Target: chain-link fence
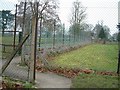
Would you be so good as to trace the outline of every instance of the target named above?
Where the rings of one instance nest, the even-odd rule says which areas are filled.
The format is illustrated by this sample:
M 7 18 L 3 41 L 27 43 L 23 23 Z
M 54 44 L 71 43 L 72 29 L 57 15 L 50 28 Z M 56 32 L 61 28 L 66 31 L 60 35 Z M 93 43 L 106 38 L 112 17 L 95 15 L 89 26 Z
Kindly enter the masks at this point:
M 0 18 L 7 18 L 10 16 L 8 15 L 13 16 L 6 25 L 6 23 L 3 23 L 2 26 L 2 30 L 1 28 L 2 37 L 2 41 L 0 44 L 2 48 L 1 53 L 2 51 L 2 59 L 3 65 L 8 61 L 16 51 L 16 50 L 19 46 L 19 45 L 26 35 L 30 35 L 29 36 L 19 51 L 17 51 L 16 57 L 12 60 L 4 72 L 3 75 L 12 77 L 13 78 L 21 79 L 25 80 L 29 80 L 30 61 L 31 55 L 31 47 L 32 43 L 31 40 L 33 36 L 31 36 L 32 28 L 32 22 L 33 24 L 32 18 L 32 14 L 30 13 L 24 13 L 24 12 L 19 14 L 19 12 L 14 12 L 16 13 L 11 15 L 11 13 L 7 11 L 1 11 L 3 16 Z M 37 44 L 37 54 L 39 57 L 39 49 L 41 52 L 41 49 L 50 49 L 50 48 L 55 50 L 63 50 L 66 48 L 74 47 L 79 45 L 83 45 L 91 43 L 91 35 L 89 32 L 85 31 L 81 31 L 79 35 L 77 36 L 73 35 L 73 34 L 66 31 L 64 27 L 64 29 L 57 29 L 60 27 L 55 26 L 53 22 L 52 26 L 53 26 L 52 30 L 51 30 L 43 25 L 41 27 L 41 31 L 38 24 Z M 16 4 L 16 9 L 20 8 L 19 7 L 18 8 Z M 8 24 L 12 21 L 12 25 L 10 24 Z M 7 17 L 5 13 L 7 13 L 8 17 Z M 2 22 L 6 22 L 3 20 L 2 20 Z M 9 27 L 9 25 L 10 25 L 13 27 Z M 20 20 L 17 22 L 16 20 Z M 21 17 L 22 15 L 23 17 L 23 18 Z M 19 22 L 20 21 L 21 19 L 21 22 Z M 29 6 L 28 8 L 30 8 Z M 39 20 L 38 21 L 39 23 Z M 19 25 L 16 25 L 17 24 Z M 19 30 L 21 31 L 18 31 Z M 22 56 L 19 56 L 20 55 Z
M 0 44 L 2 48 L 2 52 L 1 50 L 2 54 L 2 58 L 4 59 L 8 57 L 12 52 L 14 50 L 15 50 L 20 42 L 20 38 L 21 32 L 17 31 L 16 34 L 15 38 L 14 35 L 14 31 L 5 31 L 4 34 L 4 36 L 2 36 L 2 42 Z
M 25 20 L 24 24 L 20 23 L 19 24 L 18 18 L 22 17 L 20 15 L 20 13 L 18 16 L 18 7 L 16 4 L 16 11 L 12 11 L 16 13 L 11 13 L 11 11 L 9 10 L 4 10 L 0 11 L 1 12 L 1 16 L 0 19 L 2 23 L 0 33 L 1 33 L 1 37 L 0 37 L 2 40 L 0 43 L 1 48 L 2 48 L 0 52 L 2 53 L 1 62 L 2 60 L 2 70 L 1 70 L 3 74 L 1 75 L 3 76 L 7 76 L 14 79 L 17 79 L 25 81 L 30 81 L 29 78 L 29 68 L 30 56 L 31 40 L 31 33 L 30 35 L 31 29 L 31 20 L 28 16 L 24 18 Z M 21 25 L 24 25 L 24 30 L 26 31 L 22 32 L 23 28 L 21 28 Z M 22 64 L 22 61 L 24 61 L 24 64 Z M 21 15 L 23 15 L 22 13 Z M 5 68 L 5 70 L 3 69 Z M 4 70 L 4 73 L 3 71 Z
M 36 54 L 37 59 L 40 59 L 43 64 L 48 63 L 47 60 L 47 55 L 51 53 L 56 52 L 63 53 L 67 48 L 69 52 L 71 47 L 77 47 L 90 44 L 95 40 L 93 40 L 92 31 L 88 31 L 84 29 L 81 29 L 77 31 L 73 30 L 75 29 L 70 30 L 66 30 L 65 26 L 60 22 L 58 20 L 58 22 L 54 20 L 56 19 L 51 20 L 50 18 L 50 23 L 46 23 L 39 18 L 37 16 L 37 19 L 35 23 L 34 18 L 37 14 L 32 12 L 33 8 L 31 8 L 32 3 L 26 3 L 22 2 L 18 5 L 16 5 L 16 11 L 15 13 L 11 15 L 10 11 L 0 11 L 1 15 L 0 19 L 2 23 L 1 27 L 2 27 L 0 31 L 2 42 L 0 42 L 0 47 L 1 47 L 0 51 L 2 54 L 2 65 L 4 66 L 6 62 L 8 62 L 7 67 L 4 72 L 3 75 L 22 80 L 27 81 L 25 80 L 29 81 L 31 76 L 30 73 L 31 73 L 30 69 L 32 60 L 31 61 L 33 47 L 36 43 Z M 117 47 L 115 46 L 111 47 L 104 44 L 102 45 L 105 47 L 100 46 L 95 44 L 94 47 L 90 47 L 90 51 L 89 49 L 87 50 L 85 49 L 77 55 L 78 58 L 72 59 L 77 61 L 69 61 L 69 65 L 77 67 L 77 69 L 88 69 L 96 71 L 98 70 L 98 73 L 103 70 L 105 71 L 111 69 L 110 71 L 111 71 L 115 72 L 117 63 L 116 62 L 118 61 L 114 58 L 117 58 L 117 53 L 112 53 L 116 57 L 110 57 L 111 52 L 116 51 Z M 38 28 L 36 29 L 37 33 L 36 32 L 37 41 L 35 44 L 33 41 L 32 43 L 33 39 L 34 27 Z M 102 58 L 101 58 L 102 53 L 106 54 L 106 56 Z M 102 68 L 101 69 L 101 64 L 106 65 Z M 116 60 L 113 64 L 112 59 Z M 102 40 L 97 40 L 100 41 L 100 45 L 101 45 Z M 8 23 L 4 21 L 8 19 Z M 37 22 L 38 19 L 38 24 L 34 25 Z M 45 50 L 47 51 L 45 52 L 41 52 Z M 40 63 L 36 63 L 37 66 L 38 65 Z M 8 60 L 9 61 L 11 62 L 9 64 Z M 9 16 L 10 14 L 10 18 L 8 18 Z M 98 55 L 97 57 L 94 55 Z M 68 61 L 66 60 L 67 61 L 62 61 L 64 62 Z M 108 48 L 108 49 L 105 48 L 109 47 Z M 106 50 L 106 51 L 103 50 L 107 49 Z M 97 50 L 97 52 L 94 51 Z M 108 62 L 107 64 L 105 63 Z
M 81 35 L 76 37 L 75 39 L 73 35 L 68 33 L 69 34 L 63 34 L 61 30 L 60 35 L 59 33 L 55 33 L 55 37 L 54 38 L 54 33 L 49 31 L 43 31 L 42 34 L 41 38 L 41 42 L 38 41 L 38 48 L 47 48 L 45 49 L 50 48 L 52 48 L 65 47 L 63 46 L 68 47 L 74 46 L 87 44 L 91 43 L 91 38 L 90 33 L 83 31 L 81 31 Z M 39 42 L 41 45 L 41 47 L 39 47 Z M 48 33 L 51 33 L 51 35 L 48 35 Z M 38 38 L 39 40 L 39 35 Z

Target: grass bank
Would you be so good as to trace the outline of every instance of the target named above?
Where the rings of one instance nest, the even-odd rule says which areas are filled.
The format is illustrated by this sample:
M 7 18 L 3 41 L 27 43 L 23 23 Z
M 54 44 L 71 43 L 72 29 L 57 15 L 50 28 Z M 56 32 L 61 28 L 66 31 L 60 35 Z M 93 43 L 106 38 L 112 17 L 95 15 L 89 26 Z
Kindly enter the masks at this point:
M 92 45 L 86 46 L 76 50 L 62 54 L 59 54 L 61 55 L 55 57 L 53 61 L 50 61 L 50 65 L 51 64 L 56 67 L 70 68 L 85 69 L 90 69 L 100 71 L 107 71 L 116 72 L 117 66 L 118 50 L 118 46 L 116 45 L 108 45 L 98 44 L 94 44 Z

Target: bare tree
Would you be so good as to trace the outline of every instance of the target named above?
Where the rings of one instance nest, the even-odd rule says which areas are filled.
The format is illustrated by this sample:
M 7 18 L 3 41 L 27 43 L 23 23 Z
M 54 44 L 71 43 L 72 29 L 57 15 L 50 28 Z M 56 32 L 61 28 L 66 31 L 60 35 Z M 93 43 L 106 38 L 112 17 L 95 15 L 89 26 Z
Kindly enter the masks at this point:
M 43 25 L 43 24 L 47 26 L 47 25 L 51 25 L 52 27 L 54 20 L 59 21 L 59 16 L 58 18 L 57 12 L 58 4 L 56 0 L 39 0 L 39 3 L 37 0 L 38 6 L 38 15 L 37 19 L 39 20 L 37 20 L 39 24 L 38 27 L 39 25 L 38 31 L 39 29 L 39 35 L 38 33 L 39 37 L 39 46 L 40 48 L 41 38 L 41 32 Z M 29 20 L 30 22 L 31 20 L 29 19 L 32 19 L 32 15 L 33 16 L 35 15 L 37 10 L 36 9 L 36 3 L 31 1 L 27 2 L 26 1 L 26 0 L 24 2 L 20 2 L 20 4 L 18 6 L 18 16 L 17 20 L 20 22 L 16 23 L 20 26 L 21 26 L 23 32 L 23 36 L 29 33 L 31 29 L 30 24 Z M 25 48 L 23 48 L 23 52 L 26 52 L 25 50 L 27 49 Z M 22 54 L 23 58 L 25 57 L 25 53 Z M 24 59 L 23 60 L 24 62 Z
M 74 42 L 75 41 L 75 37 L 77 33 L 77 36 L 79 36 L 82 25 L 82 22 L 83 24 L 86 17 L 86 8 L 82 6 L 81 2 L 80 2 L 77 0 L 74 2 L 73 1 L 72 15 L 70 21 L 70 25 L 71 23 L 70 30 L 72 31 L 69 31 L 73 34 L 74 38 Z
M 80 2 L 77 0 L 74 2 L 73 2 L 72 15 L 72 16 L 70 20 L 71 25 L 72 24 L 76 23 L 79 24 L 83 22 L 86 17 L 86 8 L 82 6 L 81 2 Z
M 44 24 L 46 26 L 51 25 L 52 26 L 54 24 L 54 20 L 58 21 L 59 19 L 59 18 L 56 11 L 57 11 L 58 5 L 56 1 L 54 0 L 42 0 L 44 1 L 40 2 L 39 7 L 39 23 L 40 21 L 39 28 L 39 48 L 40 46 L 41 40 L 41 36 L 42 24 Z M 48 28 L 52 28 L 55 26 L 51 27 Z

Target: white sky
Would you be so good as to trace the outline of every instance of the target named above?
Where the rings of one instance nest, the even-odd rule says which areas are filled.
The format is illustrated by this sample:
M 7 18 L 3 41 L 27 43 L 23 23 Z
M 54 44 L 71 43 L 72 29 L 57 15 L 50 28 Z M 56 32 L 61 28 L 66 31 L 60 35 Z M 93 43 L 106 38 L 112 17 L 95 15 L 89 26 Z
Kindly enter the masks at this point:
M 103 24 L 108 26 L 111 30 L 112 35 L 113 33 L 118 31 L 118 28 L 117 30 L 116 26 L 118 23 L 118 1 L 120 1 L 120 0 L 80 0 L 78 1 L 82 2 L 83 6 L 86 7 L 87 7 L 86 14 L 87 12 L 87 17 L 86 22 L 90 24 L 93 24 L 95 27 L 95 24 L 99 21 L 103 20 L 104 21 Z M 59 14 L 60 18 L 62 21 L 63 24 L 64 22 L 67 28 L 69 25 L 69 20 L 71 16 L 71 14 L 72 2 L 76 0 L 59 0 L 60 4 Z M 10 10 L 14 9 L 15 4 L 14 6 L 15 3 L 16 5 L 17 0 L 0 0 L 0 10 L 1 10 L 5 9 L 3 10 L 10 9 Z

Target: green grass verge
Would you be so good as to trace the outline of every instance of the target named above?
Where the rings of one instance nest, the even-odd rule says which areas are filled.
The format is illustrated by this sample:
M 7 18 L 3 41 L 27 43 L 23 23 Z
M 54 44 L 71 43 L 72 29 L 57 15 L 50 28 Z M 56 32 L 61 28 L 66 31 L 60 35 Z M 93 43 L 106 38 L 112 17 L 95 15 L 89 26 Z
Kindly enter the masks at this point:
M 51 61 L 50 60 L 50 64 L 54 66 L 54 67 L 73 68 L 84 69 L 88 68 L 86 69 L 91 69 L 99 71 L 109 71 L 116 72 L 117 68 L 117 64 L 118 50 L 118 46 L 116 45 L 109 45 L 105 44 L 107 45 L 99 44 L 95 44 L 87 46 L 86 46 L 77 50 L 76 50 L 66 53 L 60 55 L 55 57 L 55 60 Z
M 9 36 L 6 35 L 2 37 L 0 37 L 1 43 L 0 44 L 3 44 L 3 46 L 1 46 L 2 48 L 1 47 L 0 51 L 2 55 L 1 57 L 4 58 L 6 58 L 10 56 L 10 55 L 13 51 L 13 47 L 11 46 L 4 46 L 4 43 L 6 45 L 13 45 L 14 39 L 12 35 L 7 35 Z M 16 42 L 15 40 L 16 46 L 18 43 L 18 39 L 19 39 L 17 34 L 16 38 Z
M 14 40 L 13 36 L 4 36 L 4 37 L 0 37 L 1 38 L 2 38 L 2 44 L 14 45 L 13 44 Z M 16 44 L 18 44 L 18 35 L 16 38 Z
M 72 80 L 73 84 L 72 83 L 72 88 L 118 88 L 118 77 L 116 76 L 107 76 L 92 74 L 81 74 Z
M 4 77 L 2 78 L 5 83 L 7 84 L 7 88 L 14 88 L 16 87 L 12 87 L 16 84 L 21 85 L 20 89 L 21 88 L 33 88 L 35 87 L 32 83 L 26 82 L 28 81 L 24 82 L 19 80 L 12 79 L 8 77 Z M 34 90 L 35 89 L 33 89 L 33 90 Z

